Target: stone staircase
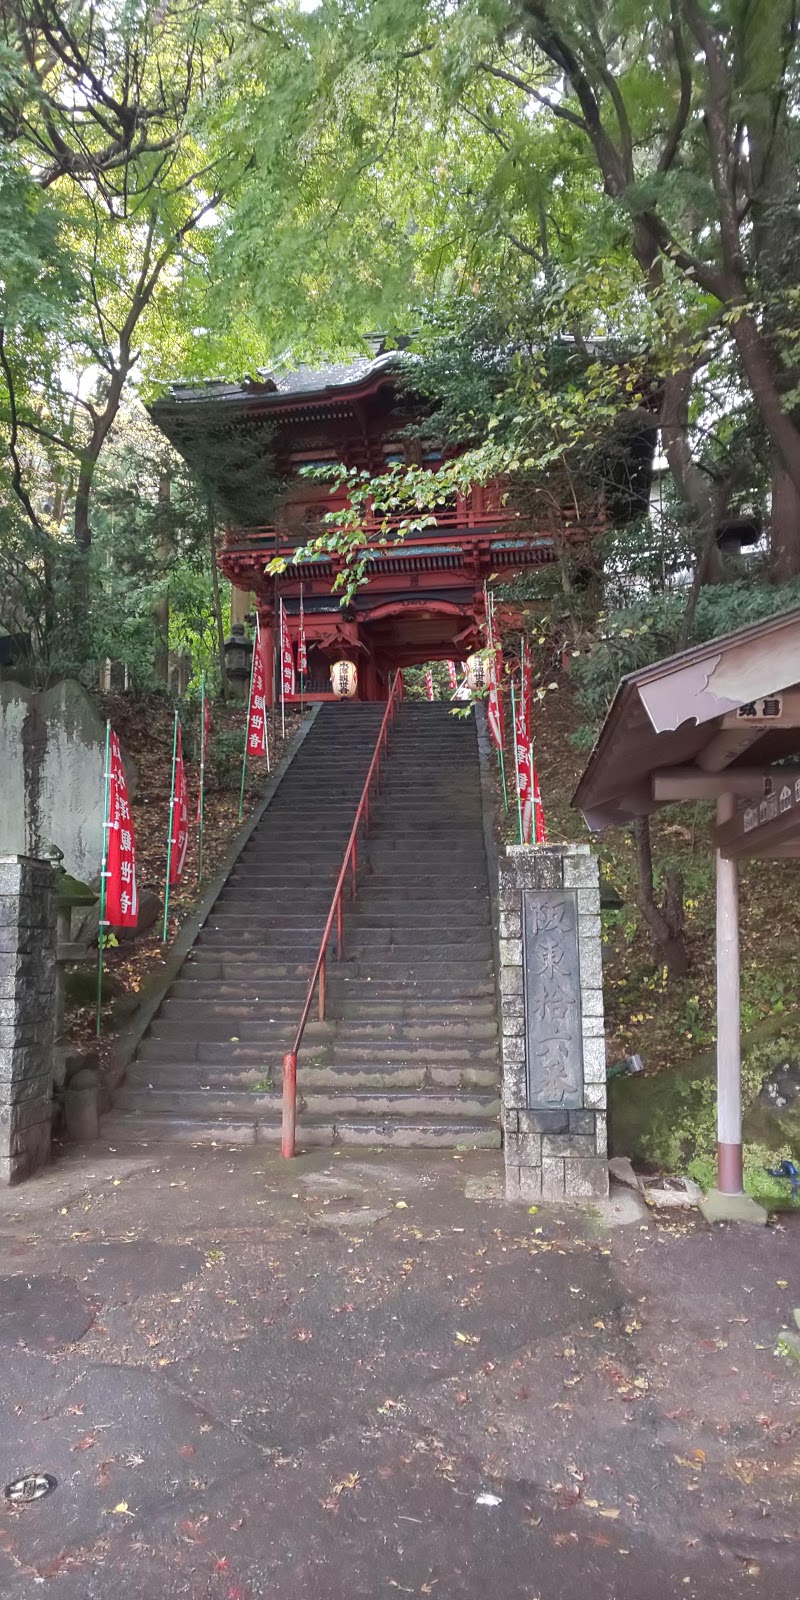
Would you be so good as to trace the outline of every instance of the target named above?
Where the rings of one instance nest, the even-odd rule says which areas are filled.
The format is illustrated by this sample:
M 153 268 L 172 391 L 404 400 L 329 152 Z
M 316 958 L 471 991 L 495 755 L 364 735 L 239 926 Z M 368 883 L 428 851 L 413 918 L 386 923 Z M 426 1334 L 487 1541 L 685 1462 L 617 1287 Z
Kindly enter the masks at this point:
M 328 960 L 328 1019 L 307 1023 L 298 1069 L 298 1148 L 327 1143 L 499 1146 L 498 1047 L 489 891 L 483 839 L 475 722 L 452 718 L 446 705 L 404 702 L 396 715 L 381 795 L 360 853 L 359 894 L 345 918 L 345 961 Z M 138 1051 L 102 1132 L 117 1145 L 169 1141 L 240 1143 L 279 1140 L 282 1057 L 293 1038 L 384 706 L 324 704 L 262 819 L 245 847 Z

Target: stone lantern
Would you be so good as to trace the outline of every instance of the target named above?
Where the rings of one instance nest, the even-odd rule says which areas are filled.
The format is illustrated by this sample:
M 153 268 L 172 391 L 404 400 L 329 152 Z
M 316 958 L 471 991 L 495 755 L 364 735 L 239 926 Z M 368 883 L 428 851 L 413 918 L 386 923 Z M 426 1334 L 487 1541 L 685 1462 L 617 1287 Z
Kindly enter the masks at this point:
M 247 695 L 250 678 L 254 644 L 246 635 L 244 623 L 234 622 L 231 626 L 231 631 L 223 646 L 225 659 L 226 673 L 234 695 L 243 701 Z

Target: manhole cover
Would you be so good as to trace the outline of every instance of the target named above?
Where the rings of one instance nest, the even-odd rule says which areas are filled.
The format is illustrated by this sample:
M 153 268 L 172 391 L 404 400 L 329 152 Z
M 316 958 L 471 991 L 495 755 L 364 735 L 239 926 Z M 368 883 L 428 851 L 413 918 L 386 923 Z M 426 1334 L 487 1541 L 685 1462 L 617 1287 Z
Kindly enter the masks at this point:
M 11 1482 L 5 1486 L 4 1493 L 6 1500 L 14 1504 L 21 1504 L 28 1503 L 42 1499 L 54 1490 L 58 1484 L 55 1477 L 47 1473 L 35 1473 L 26 1475 Z

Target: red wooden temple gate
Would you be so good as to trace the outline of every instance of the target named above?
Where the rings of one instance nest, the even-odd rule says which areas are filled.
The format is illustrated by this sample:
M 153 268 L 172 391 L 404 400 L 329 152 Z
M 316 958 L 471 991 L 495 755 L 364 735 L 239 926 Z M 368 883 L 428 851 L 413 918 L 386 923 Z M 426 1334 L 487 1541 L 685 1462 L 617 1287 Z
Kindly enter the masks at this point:
M 408 433 L 423 413 L 399 378 L 396 357 L 390 353 L 344 365 L 295 371 L 234 384 L 212 383 L 196 388 L 177 386 L 151 409 L 154 419 L 188 461 L 214 462 L 230 517 L 218 564 L 234 586 L 255 596 L 269 661 L 275 635 L 278 599 L 282 599 L 294 644 L 298 636 L 301 587 L 308 654 L 306 698 L 328 697 L 330 664 L 344 658 L 357 664 L 360 699 L 385 699 L 394 669 L 437 659 L 462 660 L 484 643 L 484 583 L 489 575 L 513 572 L 555 560 L 557 538 L 589 538 L 605 524 L 597 510 L 581 523 L 567 510 L 559 530 L 532 531 L 506 503 L 499 487 L 478 487 L 436 513 L 435 526 L 373 553 L 369 582 L 345 608 L 333 587 L 341 562 L 335 557 L 292 562 L 292 552 L 322 530 L 321 516 L 345 503 L 327 485 L 298 475 L 300 467 L 342 463 L 374 475 L 397 461 L 436 466 L 442 452 L 428 450 Z M 290 563 L 278 580 L 264 571 L 276 553 Z M 365 542 L 378 528 L 368 518 L 364 526 Z M 268 701 L 275 699 L 277 676 L 268 687 Z

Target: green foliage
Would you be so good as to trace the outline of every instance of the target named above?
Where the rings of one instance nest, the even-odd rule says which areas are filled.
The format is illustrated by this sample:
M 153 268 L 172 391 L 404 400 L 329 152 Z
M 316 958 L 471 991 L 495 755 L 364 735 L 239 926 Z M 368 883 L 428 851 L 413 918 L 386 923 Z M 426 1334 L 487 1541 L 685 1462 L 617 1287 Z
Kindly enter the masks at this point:
M 669 1174 L 686 1173 L 707 1189 L 716 1182 L 716 1084 L 713 1053 L 697 1059 L 695 1065 L 639 1080 L 621 1078 L 610 1084 L 610 1113 L 614 1148 Z M 744 1046 L 742 1070 L 742 1094 L 744 1110 L 755 1100 L 765 1076 L 797 1048 L 797 1038 L 788 1032 L 779 1038 Z M 756 1198 L 772 1206 L 786 1202 L 786 1185 L 768 1177 L 763 1168 L 775 1165 L 774 1152 L 758 1142 L 745 1144 L 745 1186 Z
M 437 701 L 451 701 L 453 693 L 451 686 L 447 664 L 441 660 L 403 668 L 404 697 L 413 700 L 428 700 L 427 681 L 427 674 L 430 673 L 433 681 L 434 697 Z
M 240 728 L 215 731 L 212 741 L 209 760 L 214 780 L 221 786 L 230 789 L 237 789 L 240 783 L 244 748 L 245 730 L 244 725 Z
M 743 580 L 705 587 L 700 593 L 689 638 L 681 638 L 686 603 L 685 594 L 680 590 L 644 595 L 637 604 L 619 613 L 600 616 L 580 655 L 570 666 L 578 688 L 578 702 L 587 720 L 579 736 L 581 745 L 590 746 L 610 704 L 620 678 L 675 652 L 683 644 L 700 644 L 725 633 L 800 605 L 800 580 L 778 587 Z

